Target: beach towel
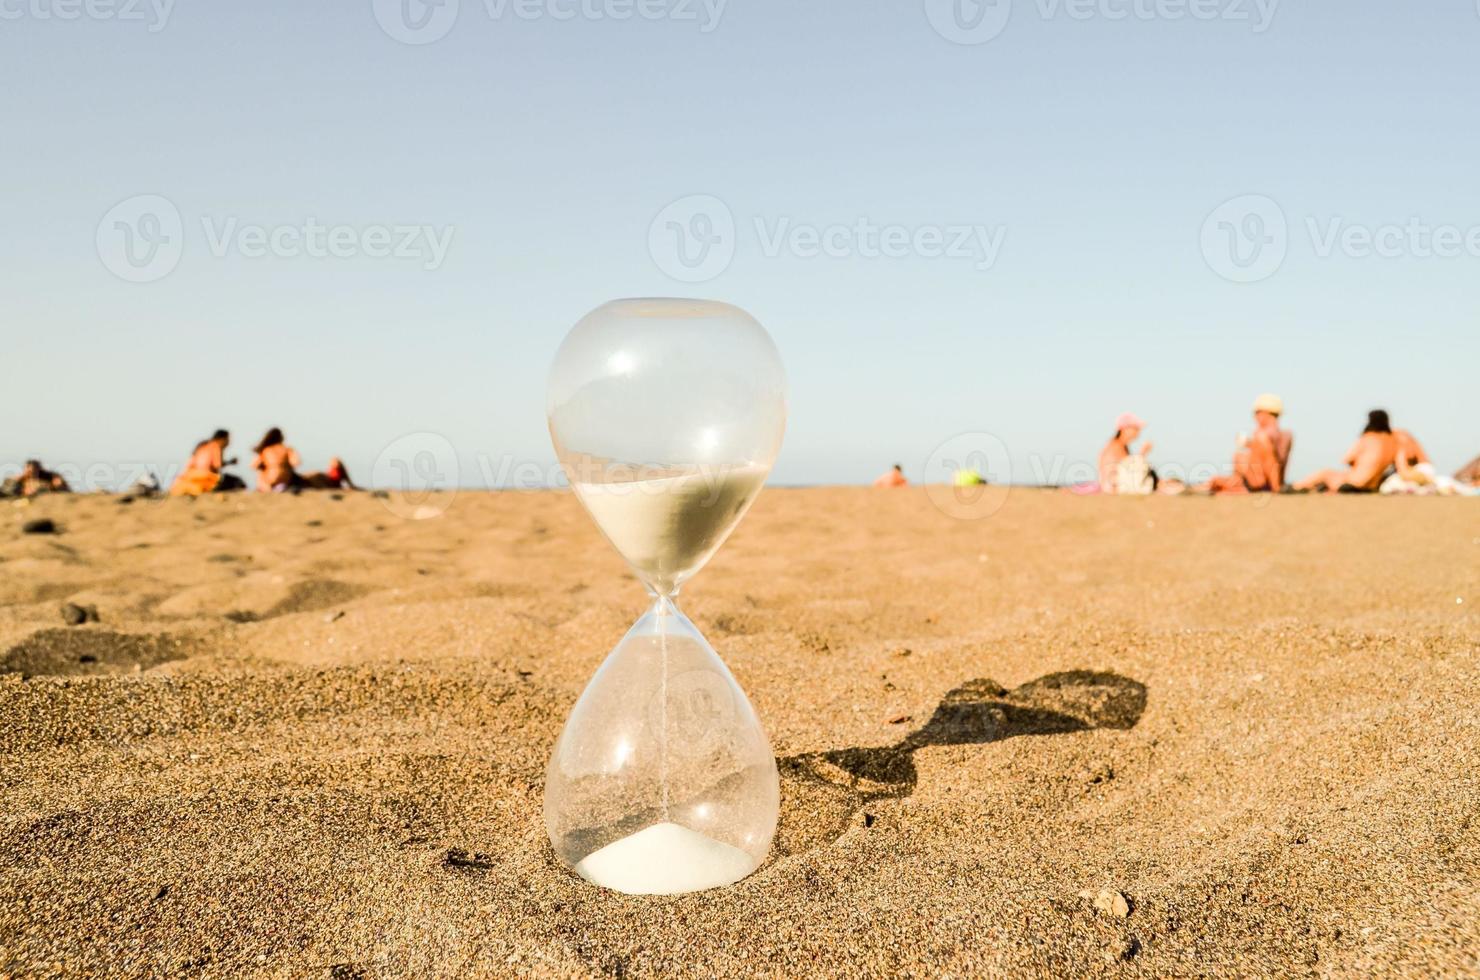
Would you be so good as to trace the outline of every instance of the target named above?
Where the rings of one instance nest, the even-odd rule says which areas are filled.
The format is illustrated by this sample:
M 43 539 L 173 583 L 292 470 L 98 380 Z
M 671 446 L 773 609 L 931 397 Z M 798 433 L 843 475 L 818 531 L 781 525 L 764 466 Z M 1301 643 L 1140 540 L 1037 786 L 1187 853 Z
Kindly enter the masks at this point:
M 1386 495 L 1403 494 L 1430 495 L 1473 495 L 1476 490 L 1447 476 L 1437 474 L 1435 467 L 1430 463 L 1419 463 L 1412 467 L 1414 479 L 1407 479 L 1395 472 L 1389 475 L 1380 485 L 1379 492 Z
M 170 496 L 194 496 L 212 492 L 216 489 L 221 479 L 221 474 L 202 470 L 184 470 L 173 483 L 170 490 Z

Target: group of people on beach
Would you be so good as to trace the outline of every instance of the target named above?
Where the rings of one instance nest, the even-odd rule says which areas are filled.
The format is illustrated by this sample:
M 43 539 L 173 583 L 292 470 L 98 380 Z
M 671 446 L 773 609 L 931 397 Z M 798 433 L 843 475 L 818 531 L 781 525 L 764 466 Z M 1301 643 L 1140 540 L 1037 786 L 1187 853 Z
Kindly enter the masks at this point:
M 1075 489 L 1079 492 L 1137 494 L 1156 492 L 1224 495 L 1268 492 L 1303 493 L 1314 492 L 1411 494 L 1415 493 L 1480 494 L 1480 457 L 1451 477 L 1439 474 L 1421 443 L 1407 430 L 1393 427 L 1387 412 L 1379 408 L 1369 412 L 1366 426 L 1337 467 L 1319 470 L 1302 480 L 1290 483 L 1286 475 L 1295 436 L 1280 424 L 1284 403 L 1278 395 L 1262 394 L 1253 405 L 1254 430 L 1250 435 L 1240 434 L 1231 473 L 1191 487 L 1177 480 L 1160 481 L 1147 459 L 1152 448 L 1150 441 L 1135 449 L 1134 445 L 1146 423 L 1130 412 L 1118 417 L 1115 432 L 1100 454 L 1097 483 Z
M 359 489 L 352 481 L 344 464 L 338 457 L 332 457 L 326 470 L 302 472 L 300 455 L 286 441 L 281 428 L 270 428 L 253 448 L 252 468 L 256 474 L 256 489 L 261 492 L 296 492 L 307 489 Z M 170 496 L 196 496 L 209 493 L 246 490 L 246 482 L 224 470 L 236 464 L 238 459 L 225 456 L 232 437 L 226 429 L 218 429 L 208 438 L 196 444 L 184 468 L 169 488 Z M 67 493 L 72 489 L 61 475 L 48 469 L 39 460 L 27 460 L 21 473 L 0 483 L 0 496 L 28 498 L 48 493 Z M 160 487 L 151 475 L 129 489 L 130 493 L 154 493 Z
M 1294 440 L 1293 433 L 1280 425 L 1284 409 L 1281 397 L 1262 393 L 1253 404 L 1253 433 L 1240 435 L 1231 473 L 1192 486 L 1176 479 L 1161 479 L 1147 460 L 1154 444 L 1135 445 L 1147 423 L 1131 412 L 1122 413 L 1115 421 L 1115 431 L 1098 456 L 1098 479 L 1067 488 L 1078 494 L 1200 493 L 1222 495 L 1269 492 L 1422 493 L 1480 495 L 1480 456 L 1451 477 L 1439 474 L 1421 443 L 1407 430 L 1393 428 L 1386 410 L 1369 411 L 1367 424 L 1338 467 L 1320 470 L 1297 482 L 1287 482 L 1287 469 Z M 263 492 L 295 492 L 307 489 L 357 489 L 341 459 L 333 457 L 324 471 L 302 472 L 300 455 L 286 443 L 282 430 L 273 426 L 252 449 L 257 491 Z M 170 496 L 189 496 L 246 489 L 246 482 L 224 470 L 238 461 L 225 455 L 231 440 L 228 430 L 220 429 L 196 445 L 184 469 L 169 488 Z M 26 461 L 20 475 L 0 483 L 0 496 L 26 497 L 70 491 L 67 481 L 35 459 Z M 875 487 L 902 487 L 908 484 L 900 463 L 874 481 Z M 976 471 L 962 471 L 952 477 L 958 486 L 986 482 Z
M 291 492 L 306 489 L 357 489 L 339 457 L 332 457 L 325 471 L 300 472 L 301 460 L 297 451 L 287 444 L 281 428 L 270 428 L 254 447 L 252 467 L 256 474 L 256 489 L 260 492 Z M 187 496 L 246 489 L 245 481 L 223 471 L 225 467 L 235 465 L 238 460 L 224 456 L 230 441 L 230 433 L 224 429 L 218 429 L 207 439 L 196 445 L 184 469 L 173 483 L 169 491 L 171 496 Z
M 1123 413 L 1115 420 L 1115 431 L 1098 456 L 1097 479 L 1066 488 L 1075 494 L 1103 494 L 1198 493 L 1216 495 L 1323 492 L 1480 495 L 1480 456 L 1451 477 L 1438 473 L 1424 447 L 1407 429 L 1394 429 L 1385 409 L 1372 410 L 1362 433 L 1344 456 L 1340 467 L 1320 470 L 1297 482 L 1288 482 L 1287 470 L 1294 441 L 1293 433 L 1280 424 L 1285 409 L 1281 397 L 1269 393 L 1258 395 L 1253 404 L 1254 431 L 1239 435 L 1231 473 L 1192 486 L 1181 480 L 1160 478 L 1148 459 L 1154 444 L 1135 445 L 1147 423 L 1132 412 Z M 878 489 L 907 486 L 902 465 L 896 464 L 873 482 Z M 986 482 L 975 470 L 962 470 L 953 475 L 955 485 L 964 486 Z
M 1177 480 L 1161 481 L 1147 460 L 1153 444 L 1146 442 L 1138 450 L 1134 445 L 1146 423 L 1130 412 L 1116 420 L 1116 431 L 1099 455 L 1098 482 L 1077 491 L 1095 493 L 1143 494 L 1152 492 L 1225 494 L 1321 492 L 1411 494 L 1415 493 L 1480 494 L 1480 457 L 1451 477 L 1439 474 L 1421 443 L 1407 430 L 1393 427 L 1387 412 L 1378 408 L 1368 412 L 1367 424 L 1338 467 L 1322 469 L 1297 482 L 1290 482 L 1286 475 L 1295 436 L 1279 422 L 1284 410 L 1281 397 L 1262 393 L 1253 403 L 1254 432 L 1240 435 L 1231 473 L 1191 487 Z

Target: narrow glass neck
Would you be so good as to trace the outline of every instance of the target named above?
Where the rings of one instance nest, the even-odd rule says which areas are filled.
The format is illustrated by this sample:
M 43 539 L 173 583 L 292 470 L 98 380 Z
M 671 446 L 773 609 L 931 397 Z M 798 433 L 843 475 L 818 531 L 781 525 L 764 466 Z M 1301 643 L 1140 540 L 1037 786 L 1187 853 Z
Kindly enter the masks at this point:
M 672 585 L 670 589 L 664 591 L 648 582 L 643 581 L 644 587 L 649 595 L 654 601 L 656 605 L 666 601 L 671 604 L 675 603 L 682 585 L 676 584 Z
M 660 594 L 650 590 L 650 595 L 653 599 L 653 603 L 649 611 L 648 615 L 664 618 L 678 617 L 682 615 L 676 604 L 677 588 L 670 594 Z

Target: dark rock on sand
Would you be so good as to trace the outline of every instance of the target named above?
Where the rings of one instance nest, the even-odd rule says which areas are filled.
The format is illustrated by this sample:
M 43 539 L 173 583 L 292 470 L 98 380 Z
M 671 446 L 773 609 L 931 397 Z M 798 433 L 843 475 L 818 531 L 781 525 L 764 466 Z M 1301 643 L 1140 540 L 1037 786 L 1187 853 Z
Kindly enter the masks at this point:
M 69 602 L 63 604 L 60 610 L 63 621 L 69 626 L 78 626 L 90 622 L 99 622 L 100 618 L 95 606 L 84 606 Z
M 490 855 L 475 852 L 471 853 L 462 849 L 450 849 L 444 859 L 444 865 L 451 868 L 485 870 L 493 869 L 495 863 Z
M 48 518 L 40 518 L 27 521 L 22 524 L 21 531 L 25 534 L 51 534 L 58 533 L 58 528 L 54 521 Z

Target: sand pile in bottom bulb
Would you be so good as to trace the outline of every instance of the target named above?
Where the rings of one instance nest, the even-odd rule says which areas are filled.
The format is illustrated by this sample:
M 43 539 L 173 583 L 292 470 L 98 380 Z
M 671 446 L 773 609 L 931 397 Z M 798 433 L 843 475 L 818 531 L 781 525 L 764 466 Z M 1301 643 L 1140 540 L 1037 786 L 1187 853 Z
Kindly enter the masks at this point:
M 577 864 L 575 870 L 585 879 L 601 886 L 630 894 L 679 894 L 730 884 L 748 875 L 755 867 L 755 860 L 744 851 L 672 822 L 663 821 L 598 849 Z

